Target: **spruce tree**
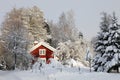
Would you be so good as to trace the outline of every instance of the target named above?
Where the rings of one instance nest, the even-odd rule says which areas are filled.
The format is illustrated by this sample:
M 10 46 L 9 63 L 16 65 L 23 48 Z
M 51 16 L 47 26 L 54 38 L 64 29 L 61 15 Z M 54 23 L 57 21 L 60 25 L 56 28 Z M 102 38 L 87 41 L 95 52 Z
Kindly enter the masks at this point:
M 120 55 L 120 36 L 119 29 L 120 27 L 117 22 L 117 18 L 116 17 L 114 13 L 112 17 L 108 16 L 107 17 L 106 15 L 106 19 L 105 16 L 104 14 L 103 22 L 102 22 L 100 27 L 101 31 L 98 36 L 95 44 L 95 50 L 97 54 L 96 55 L 93 61 L 94 62 L 93 66 L 95 71 L 104 71 L 109 72 L 110 69 L 114 66 L 118 65 L 120 62 L 119 53 Z M 107 23 L 106 20 L 104 20 L 107 19 Z
M 111 23 L 109 29 L 108 44 L 107 42 L 108 46 L 106 48 L 105 52 L 103 56 L 103 57 L 106 61 L 102 64 L 104 64 L 104 71 L 105 71 L 109 72 L 110 68 L 114 67 L 112 66 L 117 66 L 120 62 L 119 58 L 120 59 L 119 55 L 120 53 L 120 35 L 119 28 L 120 30 L 120 25 L 118 25 L 118 23 L 117 19 L 115 15 L 115 13 L 113 13 L 113 16 L 111 18 Z
M 100 33 L 99 31 L 97 38 L 96 36 L 96 41 L 94 42 L 94 46 L 96 54 L 93 60 L 93 66 L 95 71 L 103 71 L 104 69 L 103 65 L 105 64 L 102 64 L 104 58 L 102 58 L 102 57 L 105 52 L 106 46 L 107 48 L 107 43 L 109 31 L 110 20 L 109 15 L 108 15 L 105 13 L 103 13 L 103 17 L 102 18 L 101 17 L 102 21 L 100 24 Z

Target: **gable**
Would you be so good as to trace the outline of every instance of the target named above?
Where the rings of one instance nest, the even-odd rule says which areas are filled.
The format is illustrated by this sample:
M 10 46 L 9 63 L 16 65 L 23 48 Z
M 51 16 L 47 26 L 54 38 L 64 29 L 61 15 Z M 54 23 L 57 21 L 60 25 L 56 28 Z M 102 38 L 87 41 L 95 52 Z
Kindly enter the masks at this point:
M 41 42 L 39 43 L 30 49 L 30 53 L 40 47 L 40 46 L 44 46 L 44 48 L 46 48 L 54 52 L 56 49 L 52 47 L 46 43 L 45 42 Z
M 32 51 L 33 52 L 30 52 L 33 56 L 38 57 L 39 55 L 39 49 L 45 49 L 47 54 L 48 55 L 53 53 L 53 51 L 51 51 L 51 50 L 47 48 L 42 45 L 40 46 Z

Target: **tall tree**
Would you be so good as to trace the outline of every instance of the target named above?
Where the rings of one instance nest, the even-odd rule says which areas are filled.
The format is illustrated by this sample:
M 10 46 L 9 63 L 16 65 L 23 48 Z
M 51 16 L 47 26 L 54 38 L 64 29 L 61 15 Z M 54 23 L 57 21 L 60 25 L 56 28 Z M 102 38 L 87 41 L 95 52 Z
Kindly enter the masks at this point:
M 63 42 L 64 41 L 70 40 L 75 41 L 76 37 L 78 37 L 77 33 L 78 35 L 76 27 L 75 22 L 74 14 L 72 10 L 68 11 L 67 13 L 63 13 L 60 15 L 58 25 L 60 29 L 60 32 L 61 36 L 60 36 Z
M 55 44 L 54 46 L 56 47 L 56 43 L 57 44 L 60 42 L 64 42 L 69 40 L 74 41 L 77 39 L 79 34 L 77 29 L 76 28 L 74 14 L 75 13 L 71 10 L 65 13 L 64 11 L 62 14 L 61 14 L 57 23 L 53 23 L 53 21 L 48 21 L 49 27 L 50 25 L 51 33 L 51 34 L 53 38 L 53 44 Z M 83 35 L 81 33 L 81 35 L 79 37 Z
M 28 60 L 27 62 L 28 56 L 27 51 L 28 41 L 29 43 L 28 37 L 27 30 L 23 24 L 23 22 L 21 20 L 21 10 L 16 10 L 15 8 L 9 13 L 8 14 L 2 26 L 2 34 L 1 38 L 3 45 L 5 49 L 5 53 L 2 55 L 6 55 L 4 57 L 7 65 L 10 70 L 13 66 L 14 68 L 19 66 L 22 62 L 22 64 L 26 64 L 27 65 Z M 25 65 L 24 67 L 26 67 Z
M 100 30 L 102 31 L 99 32 L 97 38 L 96 36 L 96 41 L 94 43 L 95 52 L 97 52 L 97 53 L 93 62 L 94 62 L 93 65 L 93 66 L 96 72 L 97 71 L 103 71 L 103 67 L 100 66 L 102 66 L 101 62 L 102 64 L 102 59 L 101 58 L 104 53 L 105 53 L 105 48 L 106 50 L 107 43 L 106 43 L 108 39 L 108 35 L 110 22 L 109 17 L 106 13 L 103 13 L 103 17 L 102 18 L 101 17 L 102 21 L 100 24 Z
M 36 6 L 31 7 L 33 8 L 26 8 L 28 9 L 22 8 L 22 20 L 28 31 L 29 35 L 29 39 L 31 40 L 30 43 L 29 47 L 32 47 L 33 46 L 33 42 L 36 41 L 40 42 L 42 40 L 40 39 L 47 41 L 49 41 L 50 37 L 49 38 L 50 34 L 50 31 L 49 26 L 46 21 L 44 17 L 44 13 Z
M 117 68 L 117 72 L 119 72 L 118 67 L 119 65 L 117 64 L 120 64 L 120 55 L 119 57 L 120 51 L 120 31 L 119 33 L 120 25 L 118 23 L 118 19 L 116 17 L 114 12 L 113 15 L 111 18 L 111 24 L 109 28 L 109 30 L 108 43 L 107 41 L 108 47 L 107 45 L 106 50 L 103 56 L 103 57 L 106 61 L 107 62 L 103 62 L 105 70 L 103 70 L 109 72 L 110 70 L 110 68 L 114 67 L 112 66 L 117 66 L 116 70 Z
M 105 14 L 104 13 L 104 17 L 101 19 L 103 20 L 100 27 L 101 31 L 97 37 L 97 39 L 95 43 L 95 50 L 97 53 L 93 61 L 94 63 L 93 62 L 93 66 L 96 72 L 97 71 L 108 71 L 111 67 L 116 65 L 118 63 L 118 59 L 116 60 L 115 56 L 118 55 L 119 51 L 120 42 L 119 37 L 120 39 L 120 34 L 118 30 L 119 30 L 119 26 L 117 22 L 117 19 L 114 14 L 112 17 L 108 16 Z

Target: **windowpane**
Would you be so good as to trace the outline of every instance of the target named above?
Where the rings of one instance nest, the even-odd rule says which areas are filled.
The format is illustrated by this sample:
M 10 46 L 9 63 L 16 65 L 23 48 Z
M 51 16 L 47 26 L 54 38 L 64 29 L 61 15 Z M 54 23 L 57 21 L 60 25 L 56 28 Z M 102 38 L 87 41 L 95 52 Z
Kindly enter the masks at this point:
M 45 55 L 46 54 L 46 50 L 44 49 L 39 49 L 39 55 Z

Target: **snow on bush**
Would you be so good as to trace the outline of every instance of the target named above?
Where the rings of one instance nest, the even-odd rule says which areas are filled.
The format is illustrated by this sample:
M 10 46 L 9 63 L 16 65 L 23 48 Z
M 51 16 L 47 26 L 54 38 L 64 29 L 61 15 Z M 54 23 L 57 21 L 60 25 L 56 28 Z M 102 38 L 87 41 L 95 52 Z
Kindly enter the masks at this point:
M 73 60 L 81 62 L 87 64 L 84 57 L 85 57 L 86 50 L 87 46 L 86 48 L 87 43 L 84 41 L 82 40 L 84 39 L 79 39 L 73 42 L 69 40 L 65 42 L 60 42 L 58 45 L 56 54 L 58 58 L 58 59 L 61 63 L 65 65 L 69 63 L 67 62 L 71 59 L 73 59 Z
M 43 62 L 41 63 L 40 61 L 34 62 L 36 63 L 32 66 L 32 70 L 35 72 L 46 68 L 46 69 L 53 68 L 62 68 L 63 66 L 60 62 L 54 59 L 50 59 L 51 62 L 48 64 L 47 64 Z
M 62 67 L 64 66 L 60 63 L 62 62 L 60 62 L 55 59 L 52 59 L 51 57 L 50 62 L 51 60 L 50 64 L 47 65 L 54 68 Z
M 78 61 L 75 61 L 74 59 L 70 59 L 66 61 L 66 66 L 71 67 L 78 67 L 85 68 L 85 66 L 82 62 Z

